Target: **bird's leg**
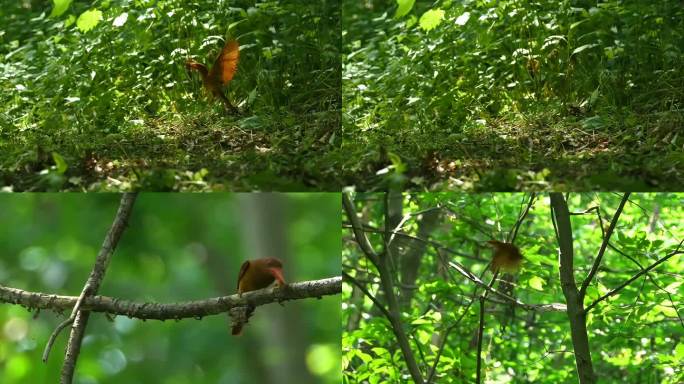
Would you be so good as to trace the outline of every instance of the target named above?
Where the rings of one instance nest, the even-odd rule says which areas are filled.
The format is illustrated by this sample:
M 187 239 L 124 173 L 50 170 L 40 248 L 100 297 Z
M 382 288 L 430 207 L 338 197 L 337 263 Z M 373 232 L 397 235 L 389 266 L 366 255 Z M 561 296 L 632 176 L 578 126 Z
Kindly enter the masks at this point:
M 239 112 L 238 108 L 233 105 L 230 101 L 224 94 L 223 92 L 217 92 L 216 95 L 222 100 L 225 107 L 227 111 L 231 112 L 233 114 L 237 115 L 240 113 Z

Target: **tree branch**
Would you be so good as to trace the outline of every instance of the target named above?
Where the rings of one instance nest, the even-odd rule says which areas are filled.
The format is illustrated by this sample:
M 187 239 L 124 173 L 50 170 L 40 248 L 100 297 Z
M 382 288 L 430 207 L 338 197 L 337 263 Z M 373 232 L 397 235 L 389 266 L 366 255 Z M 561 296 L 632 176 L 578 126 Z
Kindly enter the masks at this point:
M 583 282 L 579 291 L 579 300 L 583 302 L 586 292 L 591 281 L 597 272 L 601 262 L 604 253 L 609 243 L 612 234 L 615 228 L 624 206 L 628 200 L 630 194 L 629 192 L 624 194 L 622 199 L 616 211 L 606 232 L 597 256 L 589 273 Z
M 361 290 L 365 296 L 369 298 L 373 303 L 383 314 L 388 319 L 391 315 L 384 306 L 358 281 L 355 278 L 343 271 L 342 274 L 344 279 L 348 280 L 351 283 Z
M 679 250 L 684 242 L 684 240 L 682 240 L 676 249 L 662 258 L 658 260 L 652 264 L 618 286 L 602 296 L 597 299 L 585 308 L 585 313 L 587 313 L 594 308 L 597 304 L 606 299 L 616 294 L 635 280 L 641 276 L 647 273 L 669 259 L 674 256 L 683 253 Z
M 84 299 L 97 293 L 110 259 L 127 225 L 137 193 L 124 193 L 122 197 L 113 223 L 106 236 L 91 272 L 81 293 L 74 306 L 70 317 L 53 331 L 44 350 L 42 361 L 46 362 L 53 344 L 59 333 L 68 325 L 73 323 L 65 353 L 65 358 L 62 368 L 60 380 L 65 384 L 71 383 L 83 336 L 88 319 L 88 312 L 81 311 L 81 305 Z
M 377 254 L 373 249 L 363 230 L 361 223 L 358 217 L 353 203 L 348 193 L 343 193 L 343 205 L 346 213 L 352 225 L 352 229 L 359 246 L 368 259 L 376 266 L 380 276 L 381 285 L 386 297 L 388 306 L 387 311 L 391 329 L 395 335 L 399 346 L 410 374 L 416 384 L 423 384 L 424 380 L 410 346 L 409 341 L 402 324 L 398 302 L 395 294 L 393 290 L 393 279 L 388 264 L 388 260 L 392 257 L 390 248 L 385 241 L 385 250 L 382 254 Z M 385 226 L 389 225 L 386 221 Z M 385 240 L 389 240 L 386 236 Z
M 191 318 L 197 318 L 224 313 L 234 307 L 250 305 L 255 307 L 275 302 L 279 302 L 332 295 L 341 293 L 341 275 L 325 279 L 292 283 L 283 288 L 276 287 L 243 293 L 241 297 L 237 294 L 194 301 L 167 304 L 144 302 L 134 302 L 106 296 L 91 296 L 84 299 L 81 305 L 81 310 L 119 315 L 145 320 L 163 320 Z M 22 305 L 28 309 L 46 309 L 60 312 L 72 308 L 79 298 L 74 296 L 63 296 L 38 292 L 31 292 L 9 287 L 0 286 L 0 302 Z
M 362 226 L 348 192 L 342 193 L 343 206 L 352 225 L 352 230 L 358 245 L 370 261 L 377 267 L 379 262 L 379 257 L 373 248 L 365 234 Z

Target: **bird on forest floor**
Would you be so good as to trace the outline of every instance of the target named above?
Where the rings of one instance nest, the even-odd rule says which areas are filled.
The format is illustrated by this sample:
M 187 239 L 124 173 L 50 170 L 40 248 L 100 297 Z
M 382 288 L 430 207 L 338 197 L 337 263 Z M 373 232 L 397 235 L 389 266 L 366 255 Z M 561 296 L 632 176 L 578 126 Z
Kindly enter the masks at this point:
M 270 257 L 246 261 L 241 266 L 238 278 L 237 290 L 240 297 L 243 293 L 266 288 L 275 282 L 280 288 L 286 285 L 282 270 L 282 262 L 276 258 Z M 242 328 L 247 322 L 254 310 L 253 306 L 250 305 L 246 307 L 234 307 L 235 311 L 231 310 L 232 326 L 232 335 L 240 335 Z
M 214 62 L 213 66 L 209 69 L 203 64 L 191 59 L 187 60 L 185 65 L 188 70 L 195 70 L 199 72 L 201 77 L 204 88 L 214 97 L 222 101 L 227 110 L 237 114 L 239 111 L 230 101 L 223 92 L 223 87 L 227 85 L 233 78 L 236 72 L 239 59 L 239 43 L 235 40 L 228 40 Z

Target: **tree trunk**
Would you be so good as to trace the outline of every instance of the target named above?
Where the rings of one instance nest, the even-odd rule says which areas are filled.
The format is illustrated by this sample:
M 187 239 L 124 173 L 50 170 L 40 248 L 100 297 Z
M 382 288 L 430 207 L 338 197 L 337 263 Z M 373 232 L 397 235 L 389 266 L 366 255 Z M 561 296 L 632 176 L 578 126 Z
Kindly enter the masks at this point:
M 586 316 L 581 298 L 575 282 L 573 264 L 573 238 L 569 212 L 567 203 L 561 193 L 551 193 L 550 197 L 553 216 L 556 224 L 559 247 L 560 278 L 564 295 L 566 299 L 568 319 L 570 323 L 571 335 L 579 380 L 581 384 L 594 384 L 596 380 L 591 359 L 588 336 L 586 325 Z

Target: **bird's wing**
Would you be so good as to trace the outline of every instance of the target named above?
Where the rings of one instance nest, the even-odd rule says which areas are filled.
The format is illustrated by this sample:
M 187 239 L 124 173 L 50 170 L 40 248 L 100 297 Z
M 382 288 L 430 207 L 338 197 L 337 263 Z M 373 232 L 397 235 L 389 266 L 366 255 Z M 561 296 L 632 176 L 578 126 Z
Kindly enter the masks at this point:
M 246 273 L 250 265 L 250 263 L 249 261 L 245 261 L 241 266 L 238 278 L 237 287 L 238 291 L 239 290 L 240 282 Z
M 231 81 L 237 69 L 239 57 L 239 43 L 235 40 L 229 40 L 225 45 L 216 60 L 210 72 L 209 76 L 214 79 L 219 80 L 224 85 Z

